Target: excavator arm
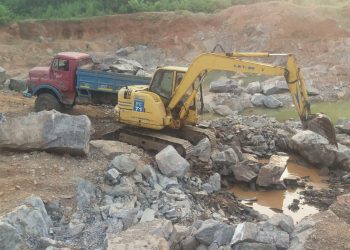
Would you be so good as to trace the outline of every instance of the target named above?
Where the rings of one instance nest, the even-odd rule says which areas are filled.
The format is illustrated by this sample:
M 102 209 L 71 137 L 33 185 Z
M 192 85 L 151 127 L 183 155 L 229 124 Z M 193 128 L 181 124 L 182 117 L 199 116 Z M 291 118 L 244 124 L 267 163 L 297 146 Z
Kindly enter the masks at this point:
M 284 76 L 286 80 L 294 105 L 302 123 L 304 129 L 309 129 L 326 137 L 333 144 L 337 145 L 334 127 L 327 116 L 320 114 L 313 114 L 311 113 L 307 90 L 302 74 L 294 56 L 290 54 L 249 53 L 207 53 L 199 56 L 193 61 L 183 79 L 174 93 L 167 107 L 167 112 L 171 114 L 173 122 L 172 127 L 176 128 L 180 126 L 181 122 L 186 116 L 191 105 L 195 99 L 198 92 L 201 81 L 196 85 L 195 83 L 197 78 L 202 76 L 211 71 L 217 70 L 234 72 L 239 73 L 257 74 L 269 76 Z M 278 66 L 257 62 L 247 60 L 246 58 L 259 58 L 274 57 L 276 56 L 287 57 L 287 63 L 285 67 Z M 180 109 L 176 109 L 179 103 L 186 95 L 191 88 L 192 91 L 185 101 L 181 105 Z

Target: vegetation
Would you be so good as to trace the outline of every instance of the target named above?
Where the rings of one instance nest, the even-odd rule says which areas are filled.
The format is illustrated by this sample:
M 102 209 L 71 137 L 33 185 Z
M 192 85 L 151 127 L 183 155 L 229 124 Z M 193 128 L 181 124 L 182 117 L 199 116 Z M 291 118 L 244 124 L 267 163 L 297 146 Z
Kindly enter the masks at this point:
M 235 4 L 241 4 L 253 2 L 255 0 L 44 0 L 0 0 L 0 24 L 14 19 L 18 20 L 25 19 L 52 19 L 63 18 L 86 17 L 115 14 L 116 13 L 127 13 L 151 11 L 165 11 L 188 10 L 194 12 L 212 12 L 218 9 L 222 9 Z
M 0 25 L 12 20 L 33 19 L 45 19 L 74 18 L 87 17 L 120 13 L 146 12 L 153 11 L 167 11 L 188 10 L 194 12 L 213 12 L 216 10 L 226 8 L 232 5 L 239 4 L 247 4 L 257 2 L 268 1 L 266 0 L 44 0 L 0 0 Z M 281 0 L 297 4 L 323 4 L 328 5 L 336 3 L 345 3 L 349 0 Z

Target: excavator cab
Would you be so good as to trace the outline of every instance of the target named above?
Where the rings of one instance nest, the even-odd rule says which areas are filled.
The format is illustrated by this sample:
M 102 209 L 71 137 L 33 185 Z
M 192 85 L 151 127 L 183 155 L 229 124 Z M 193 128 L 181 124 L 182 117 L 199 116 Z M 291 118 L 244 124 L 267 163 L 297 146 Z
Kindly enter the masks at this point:
M 181 83 L 188 69 L 184 67 L 162 67 L 157 70 L 154 75 L 150 84 L 149 90 L 154 93 L 158 95 L 162 100 L 166 107 L 167 106 L 175 92 L 178 87 L 181 86 Z M 197 101 L 196 99 L 190 104 L 187 115 L 184 120 L 184 124 L 188 124 L 195 125 L 199 119 L 197 107 Z M 180 110 L 183 106 L 184 103 L 189 97 L 193 91 L 194 86 L 191 86 L 181 99 L 174 110 Z M 203 106 L 203 98 L 200 98 L 201 104 L 199 105 Z

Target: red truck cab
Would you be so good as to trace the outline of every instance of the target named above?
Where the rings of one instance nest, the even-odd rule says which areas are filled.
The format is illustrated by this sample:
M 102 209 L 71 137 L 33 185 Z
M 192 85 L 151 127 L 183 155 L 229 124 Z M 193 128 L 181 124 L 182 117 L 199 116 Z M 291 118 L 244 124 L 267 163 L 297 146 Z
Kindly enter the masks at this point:
M 72 52 L 63 52 L 55 55 L 49 67 L 35 67 L 30 70 L 29 74 L 29 78 L 27 83 L 28 87 L 28 93 L 37 97 L 35 104 L 36 111 L 55 109 L 59 110 L 63 107 L 71 107 L 75 105 L 76 91 L 76 71 L 78 67 L 92 63 L 90 55 L 84 53 Z

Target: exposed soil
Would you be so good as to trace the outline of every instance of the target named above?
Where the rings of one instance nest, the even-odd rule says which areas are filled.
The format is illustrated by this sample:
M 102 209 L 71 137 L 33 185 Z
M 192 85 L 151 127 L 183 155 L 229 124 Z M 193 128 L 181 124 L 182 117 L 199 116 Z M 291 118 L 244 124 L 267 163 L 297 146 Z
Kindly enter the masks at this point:
M 76 179 L 79 178 L 87 179 L 95 182 L 101 177 L 109 161 L 104 156 L 92 151 L 87 157 L 75 157 L 67 155 L 58 155 L 41 152 L 24 153 L 12 152 L 0 152 L 0 214 L 9 211 L 18 205 L 23 199 L 32 194 L 40 196 L 45 200 L 51 200 L 59 198 L 69 204 L 74 195 L 74 188 Z M 70 113 L 75 115 L 82 114 L 88 115 L 92 122 L 92 126 L 95 132 L 92 137 L 98 138 L 115 125 L 114 120 L 112 107 L 94 106 L 76 106 Z M 4 113 L 8 116 L 21 116 L 33 111 L 34 98 L 30 99 L 24 97 L 19 93 L 4 91 L 0 91 L 0 113 Z
M 320 7 L 312 6 L 304 7 L 284 2 L 265 2 L 256 4 L 234 6 L 214 14 L 194 14 L 186 12 L 168 13 L 143 13 L 92 18 L 90 19 L 58 21 L 30 21 L 15 23 L 7 27 L 0 28 L 0 64 L 13 76 L 26 74 L 30 68 L 39 64 L 47 64 L 54 53 L 70 50 L 113 55 L 117 48 L 145 44 L 152 50 L 146 56 L 136 53 L 135 57 L 143 63 L 147 61 L 154 61 L 149 66 L 154 69 L 157 65 L 170 64 L 187 64 L 199 53 L 211 51 L 217 43 L 222 44 L 226 50 L 284 52 L 295 53 L 302 67 L 318 66 L 313 79 L 315 84 L 333 85 L 349 79 L 348 73 L 350 58 L 349 54 L 350 34 L 349 30 L 350 16 L 350 7 Z M 339 65 L 330 72 L 324 70 L 321 66 L 328 68 Z
M 175 13 L 143 13 L 128 15 L 120 15 L 79 20 L 53 21 L 27 21 L 0 28 L 0 66 L 5 68 L 10 76 L 24 76 L 32 66 L 46 65 L 56 52 L 71 50 L 104 55 L 114 55 L 116 48 L 146 44 L 149 49 L 147 56 L 135 53 L 135 58 L 151 70 L 160 64 L 188 64 L 199 53 L 211 51 L 217 43 L 222 43 L 226 50 L 287 52 L 295 54 L 303 67 L 315 67 L 310 76 L 315 84 L 326 89 L 350 80 L 350 6 L 329 8 L 316 6 L 303 7 L 283 2 L 266 2 L 250 5 L 235 6 L 217 13 L 208 15 L 183 12 Z M 0 214 L 10 211 L 30 194 L 38 195 L 47 201 L 59 198 L 66 208 L 74 206 L 73 201 L 75 181 L 79 178 L 88 179 L 95 183 L 99 182 L 109 161 L 97 152 L 92 151 L 87 157 L 76 157 L 38 152 L 26 153 L 0 152 Z M 345 173 L 331 172 L 330 189 L 320 191 L 309 189 L 304 192 L 306 202 L 323 210 L 328 208 L 338 195 L 350 192 L 348 180 L 340 179 Z M 113 108 L 102 106 L 75 106 L 70 114 L 85 114 L 91 119 L 94 130 L 93 139 L 100 138 L 102 134 L 111 131 L 117 126 L 114 121 Z M 7 91 L 0 91 L 0 111 L 9 116 L 18 116 L 33 112 L 34 99 L 25 98 L 21 94 Z M 331 227 L 327 228 L 327 221 L 325 221 L 324 235 L 315 235 L 310 245 L 310 249 L 331 248 L 335 242 L 325 242 L 321 240 L 334 234 L 334 239 L 342 227 L 335 229 Z M 223 193 L 216 196 L 210 196 L 210 204 L 218 204 L 227 213 L 232 215 L 234 210 L 241 211 L 246 209 L 226 198 L 227 194 Z M 231 221 L 241 221 L 233 217 Z M 145 63 L 152 58 L 151 63 Z M 203 175 L 210 175 L 204 171 Z

